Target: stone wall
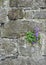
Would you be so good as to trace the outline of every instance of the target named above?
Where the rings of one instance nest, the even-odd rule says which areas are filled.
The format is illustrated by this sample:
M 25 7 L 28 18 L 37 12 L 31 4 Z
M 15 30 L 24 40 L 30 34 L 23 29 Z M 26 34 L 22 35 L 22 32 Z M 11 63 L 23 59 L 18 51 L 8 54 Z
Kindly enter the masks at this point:
M 46 0 L 0 0 L 0 65 L 46 65 L 46 58 L 44 57 L 46 54 L 46 48 L 45 50 L 46 44 Z M 36 26 L 39 27 L 40 31 L 39 30 L 41 37 L 41 41 L 40 41 L 42 45 L 40 46 L 37 45 L 37 44 L 33 47 L 32 45 L 32 48 L 28 42 L 26 42 L 25 37 L 26 36 L 24 36 L 26 32 L 33 30 Z

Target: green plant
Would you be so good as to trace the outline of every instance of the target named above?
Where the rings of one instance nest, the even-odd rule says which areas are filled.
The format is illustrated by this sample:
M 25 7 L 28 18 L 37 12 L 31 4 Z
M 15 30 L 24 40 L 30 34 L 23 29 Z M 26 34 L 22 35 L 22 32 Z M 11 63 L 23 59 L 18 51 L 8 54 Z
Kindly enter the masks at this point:
M 33 44 L 40 41 L 40 35 L 38 35 L 38 41 L 35 35 L 35 32 L 29 32 L 31 31 L 27 32 L 25 38 L 29 43 Z

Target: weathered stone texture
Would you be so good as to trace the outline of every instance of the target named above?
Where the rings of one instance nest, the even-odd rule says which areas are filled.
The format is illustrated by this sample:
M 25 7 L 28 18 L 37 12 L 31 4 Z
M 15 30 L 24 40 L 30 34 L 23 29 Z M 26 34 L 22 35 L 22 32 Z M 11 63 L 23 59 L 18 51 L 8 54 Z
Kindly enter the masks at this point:
M 8 12 L 8 18 L 11 20 L 22 19 L 23 19 L 23 14 L 22 9 L 12 9 L 12 10 Z
M 0 49 L 0 55 L 3 54 L 1 55 L 5 54 L 3 55 L 13 54 L 17 52 L 17 51 L 16 42 L 12 41 L 12 38 L 11 40 L 9 39 L 5 39 L 5 38 L 1 40 Z M 13 52 L 14 50 L 14 53 L 11 52 Z M 2 49 L 2 53 L 1 51 Z M 15 50 L 15 49 L 16 49 L 16 50 Z
M 26 27 L 29 25 L 27 23 L 23 23 L 21 20 L 11 21 L 10 23 L 6 24 L 6 26 L 3 28 L 2 32 L 3 34 L 2 34 L 2 37 L 5 36 L 7 37 L 7 36 L 13 38 L 15 37 L 16 38 L 16 35 L 17 37 L 20 37 L 20 33 L 23 33 L 27 31 L 27 28 Z M 25 27 L 24 24 L 25 24 Z M 26 31 L 25 28 L 26 28 Z M 22 22 L 22 23 L 21 22 Z M 8 25 L 8 26 L 7 25 Z M 7 27 L 6 27 L 7 26 Z
M 45 42 L 46 44 L 46 0 L 0 0 L 0 65 L 46 65 L 46 58 L 43 56 L 42 55 L 43 52 L 45 56 L 46 54 L 46 46 Z M 38 27 L 39 28 L 39 32 L 41 37 L 40 38 L 40 44 L 42 45 L 40 45 L 37 43 L 32 46 L 31 45 L 31 44 L 27 42 L 25 38 L 25 34 L 26 32 L 34 30 L 35 27 Z M 43 45 L 45 44 L 45 46 Z
M 6 9 L 0 8 L 0 23 L 5 23 L 6 19 L 6 16 L 7 14 L 5 10 Z
M 37 9 L 41 7 L 46 7 L 46 1 L 44 0 L 10 0 L 10 6 L 13 7 L 30 7 L 32 9 Z
M 10 4 L 8 4 L 12 7 L 14 7 L 18 6 L 18 0 L 10 0 Z
M 0 0 L 0 6 L 2 6 L 3 2 L 3 0 Z
M 25 18 L 28 19 L 46 19 L 46 10 L 32 10 L 34 11 L 30 10 L 25 10 Z
M 32 5 L 32 0 L 27 1 L 29 0 L 11 0 L 13 1 L 10 0 L 10 5 L 11 7 L 15 7 L 22 6 L 22 7 L 27 6 L 25 7 L 30 6 Z
M 36 26 L 40 28 L 40 31 L 43 31 L 44 29 L 42 22 L 45 22 L 45 20 L 37 20 L 39 19 L 35 20 L 31 19 L 33 20 L 26 21 L 28 20 L 22 21 L 23 20 L 10 21 L 8 24 L 4 25 L 4 26 L 1 31 L 2 33 L 1 37 L 5 37 L 14 38 L 18 38 L 25 35 L 25 32 L 30 31 L 36 27 Z M 42 23 L 39 23 L 40 22 Z

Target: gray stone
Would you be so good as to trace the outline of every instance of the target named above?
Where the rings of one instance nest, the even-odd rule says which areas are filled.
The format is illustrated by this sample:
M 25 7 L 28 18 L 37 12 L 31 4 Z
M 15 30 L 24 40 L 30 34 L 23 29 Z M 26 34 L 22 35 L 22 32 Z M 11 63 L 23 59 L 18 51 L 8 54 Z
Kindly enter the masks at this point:
M 6 16 L 7 14 L 4 8 L 1 7 L 0 10 L 0 23 L 5 23 L 6 19 Z
M 6 38 L 2 39 L 1 45 L 0 48 L 0 55 L 4 55 L 2 54 L 6 55 L 11 54 L 16 54 L 17 50 L 16 44 L 13 40 L 13 43 L 12 40 L 8 39 L 4 39 Z M 2 51 L 2 52 L 1 53 L 1 51 Z
M 27 57 L 25 56 L 33 57 L 35 59 L 39 56 L 40 56 L 41 48 L 40 46 L 36 44 L 37 45 L 31 46 L 31 43 L 28 43 L 25 39 L 25 37 L 20 37 L 22 38 L 18 39 L 18 45 L 20 52 L 21 55 Z M 34 57 L 34 55 L 35 55 L 35 56 Z M 39 58 L 40 58 L 40 57 L 39 57 Z
M 24 58 L 20 56 L 21 57 L 19 57 L 16 59 L 7 59 L 4 61 L 0 63 L 2 65 L 7 65 L 5 64 L 9 65 L 7 64 L 12 65 L 22 65 L 20 64 L 25 65 L 26 65 L 26 58 Z M 23 64 L 23 62 L 24 62 L 24 63 Z
M 2 34 L 1 37 L 9 37 L 9 38 L 19 38 L 20 36 L 23 36 L 25 32 L 28 30 L 28 26 L 30 26 L 28 25 L 28 22 L 24 23 L 23 21 L 20 20 L 12 21 L 9 23 L 8 24 L 4 25 L 4 27 L 2 28 Z M 25 28 L 27 29 L 25 30 Z M 7 27 L 6 27 L 7 26 Z M 27 28 L 26 27 L 27 27 Z M 22 34 L 22 35 L 21 35 Z
M 10 6 L 13 7 L 17 7 L 18 5 L 18 0 L 10 0 Z
M 44 0 L 37 0 L 39 1 L 35 0 L 10 0 L 10 6 L 13 7 L 30 7 L 32 9 L 37 9 L 42 7 L 46 7 L 46 1 Z
M 0 0 L 0 6 L 2 6 L 3 2 L 3 0 Z
M 46 19 L 46 9 L 44 10 L 32 10 L 34 11 L 30 10 L 25 10 L 25 18 L 28 19 Z
M 0 37 L 1 35 L 1 26 L 0 28 Z
M 30 20 L 22 20 L 24 21 L 21 20 L 11 21 L 5 25 L 4 26 L 1 30 L 1 37 L 16 38 L 19 38 L 26 35 L 24 34 L 28 31 L 34 30 L 35 27 L 39 27 L 40 31 L 43 32 L 44 31 L 44 27 L 42 22 L 45 22 L 45 20 L 41 20 L 35 19 L 37 20 L 32 19 Z
M 46 59 L 42 59 L 40 60 L 39 61 L 39 65 L 46 65 Z
M 8 12 L 8 18 L 11 20 L 22 19 L 23 19 L 23 14 L 22 9 L 12 9 L 12 10 Z
M 38 8 L 42 9 L 43 6 L 43 10 L 45 8 L 46 10 L 46 5 L 45 0 L 33 0 L 33 4 L 32 9 L 40 9 Z
M 46 56 L 46 39 L 45 41 L 45 47 L 44 52 L 44 56 Z
M 12 58 L 11 60 L 9 59 L 6 60 L 0 63 L 0 65 L 14 65 L 13 60 L 12 62 Z
M 33 2 L 32 0 L 18 0 L 18 6 L 20 6 L 25 7 L 23 6 L 27 7 L 31 7 Z
M 21 57 L 19 57 L 16 59 L 8 59 L 0 63 L 0 65 L 9 65 L 7 64 L 12 65 L 39 65 L 37 64 L 41 65 L 45 65 L 45 60 L 43 59 L 39 61 L 39 63 L 34 61 L 32 58 L 20 56 Z
M 45 45 L 43 48 L 44 42 L 46 43 L 46 0 L 0 0 L 0 65 L 46 65 L 46 44 Z M 42 45 L 40 45 L 37 43 L 32 46 L 31 43 L 28 43 L 25 38 L 25 33 L 29 31 L 31 31 L 35 29 L 35 27 L 38 27 L 39 28 L 39 32 L 41 37 L 40 38 L 40 44 Z M 43 57 L 42 54 L 42 53 L 44 53 Z M 44 48 L 45 46 L 45 50 Z
M 15 0 L 17 1 L 13 0 L 10 0 L 10 5 L 11 7 L 15 7 L 22 6 L 23 7 L 24 6 L 28 7 L 26 6 L 31 6 L 32 4 L 32 0 L 31 1 L 29 0 L 30 1 L 26 0 L 27 1 L 23 0 Z

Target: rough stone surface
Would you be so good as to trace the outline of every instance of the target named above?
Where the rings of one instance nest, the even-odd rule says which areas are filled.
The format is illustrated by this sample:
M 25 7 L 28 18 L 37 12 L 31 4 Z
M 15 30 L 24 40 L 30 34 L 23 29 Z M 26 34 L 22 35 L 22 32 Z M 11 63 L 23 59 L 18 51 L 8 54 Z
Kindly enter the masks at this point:
M 3 3 L 2 0 L 0 0 L 0 7 L 1 7 Z
M 8 18 L 11 20 L 22 19 L 23 18 L 23 14 L 22 9 L 12 9 L 12 10 L 8 12 Z
M 24 20 L 23 22 L 22 20 L 15 20 L 15 21 L 11 21 L 5 25 L 4 25 L 4 27 L 2 27 L 2 30 L 1 30 L 2 34 L 1 34 L 1 37 L 18 38 L 22 36 L 24 36 L 27 31 L 30 31 L 35 28 L 36 26 L 40 28 L 40 31 L 44 31 L 44 26 L 42 22 L 45 22 L 46 20 L 30 20 L 30 21 Z M 30 26 L 30 25 L 32 25 Z M 31 28 L 33 28 L 31 29 Z M 41 21 L 41 22 L 40 21 Z M 40 22 L 40 23 L 39 23 Z M 26 30 L 25 30 L 26 29 Z
M 10 6 L 13 7 L 30 7 L 32 9 L 37 9 L 42 7 L 46 7 L 46 0 L 10 0 Z
M 0 7 L 0 23 L 2 23 L 6 21 L 6 13 L 5 9 L 4 9 Z
M 13 54 L 17 52 L 17 47 L 16 42 L 15 42 L 11 39 L 7 39 L 9 38 L 5 39 L 5 38 L 1 40 L 0 47 L 0 54 L 4 55 L 3 54 L 4 51 L 5 53 L 5 55 L 10 54 L 12 54 L 13 51 L 15 51 Z M 2 49 L 2 53 L 1 51 Z
M 30 19 L 46 19 L 46 10 L 32 10 L 34 11 L 30 10 L 25 10 L 25 18 Z M 29 11 L 30 11 L 30 12 L 29 13 Z
M 0 0 L 0 65 L 46 65 L 46 0 Z M 25 34 L 26 32 L 34 30 L 35 27 L 39 27 L 39 32 L 41 37 L 40 38 L 40 44 L 42 45 L 40 45 L 37 43 L 32 46 L 31 45 L 30 43 L 26 41 L 25 36 Z

